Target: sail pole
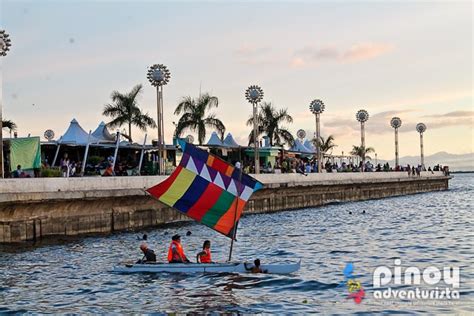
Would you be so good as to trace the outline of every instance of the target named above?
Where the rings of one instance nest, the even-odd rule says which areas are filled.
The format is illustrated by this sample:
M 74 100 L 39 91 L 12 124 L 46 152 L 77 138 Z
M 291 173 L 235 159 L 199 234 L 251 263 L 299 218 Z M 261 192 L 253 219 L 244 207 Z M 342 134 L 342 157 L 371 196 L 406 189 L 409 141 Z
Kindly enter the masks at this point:
M 238 203 L 240 195 L 239 190 L 237 187 L 237 193 L 235 209 L 233 224 L 233 229 L 231 241 L 229 256 L 228 261 L 230 262 L 232 257 L 233 247 L 234 241 L 236 237 L 237 228 L 236 223 L 237 214 L 238 210 Z M 241 184 L 242 180 L 242 163 L 240 162 L 241 158 L 240 155 L 241 149 L 239 145 L 239 162 L 240 166 L 239 171 L 239 181 Z

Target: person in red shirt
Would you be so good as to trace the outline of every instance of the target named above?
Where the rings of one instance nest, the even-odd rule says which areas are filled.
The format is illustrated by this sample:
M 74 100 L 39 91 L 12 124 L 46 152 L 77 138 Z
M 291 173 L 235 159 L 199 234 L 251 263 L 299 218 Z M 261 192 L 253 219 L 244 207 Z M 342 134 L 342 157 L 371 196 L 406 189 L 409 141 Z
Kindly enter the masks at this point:
M 203 246 L 203 250 L 197 254 L 196 259 L 197 262 L 200 263 L 212 263 L 211 253 L 210 246 L 211 248 L 211 244 L 209 240 L 205 240 Z
M 182 247 L 181 242 L 180 235 L 177 234 L 172 237 L 172 241 L 169 248 L 168 253 L 168 262 L 171 263 L 188 263 L 190 262 L 185 255 Z

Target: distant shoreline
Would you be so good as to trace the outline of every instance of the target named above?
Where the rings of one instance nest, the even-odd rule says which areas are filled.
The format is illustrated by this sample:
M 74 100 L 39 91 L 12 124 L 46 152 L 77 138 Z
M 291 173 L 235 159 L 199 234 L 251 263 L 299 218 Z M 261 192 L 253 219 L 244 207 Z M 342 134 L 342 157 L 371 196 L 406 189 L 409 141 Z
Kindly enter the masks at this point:
M 455 174 L 470 173 L 474 173 L 474 171 L 450 171 L 451 174 Z

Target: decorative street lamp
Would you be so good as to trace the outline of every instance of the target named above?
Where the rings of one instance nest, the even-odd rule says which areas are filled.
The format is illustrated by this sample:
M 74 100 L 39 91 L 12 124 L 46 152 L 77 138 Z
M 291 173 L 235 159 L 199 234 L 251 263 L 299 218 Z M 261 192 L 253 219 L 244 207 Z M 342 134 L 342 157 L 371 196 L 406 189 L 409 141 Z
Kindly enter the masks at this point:
M 9 51 L 11 45 L 11 41 L 8 34 L 3 30 L 0 30 L 0 56 L 6 56 L 8 51 Z M 3 151 L 3 136 L 2 131 L 3 127 L 2 122 L 2 101 L 0 98 L 0 170 L 1 178 L 4 178 L 4 172 Z
M 164 132 L 163 109 L 163 86 L 167 84 L 171 76 L 170 72 L 166 66 L 162 64 L 155 64 L 150 66 L 147 73 L 147 77 L 151 84 L 151 85 L 156 87 L 157 93 L 157 122 L 158 130 L 159 164 L 159 174 L 163 175 L 165 171 L 165 149 Z
M 423 134 L 426 130 L 426 125 L 423 123 L 419 123 L 416 125 L 416 129 L 420 134 L 420 150 L 421 156 L 420 154 L 421 160 L 421 164 L 423 170 L 424 168 L 424 155 L 423 138 Z
M 324 102 L 318 99 L 316 99 L 311 102 L 309 107 L 311 112 L 315 114 L 316 130 L 316 151 L 318 167 L 317 169 L 319 174 L 320 173 L 322 172 L 322 159 L 320 147 L 320 115 L 323 111 L 324 112 L 325 107 Z
M 255 173 L 259 175 L 260 167 L 259 151 L 258 132 L 258 111 L 257 104 L 262 100 L 264 95 L 263 91 L 259 86 L 255 85 L 250 85 L 245 92 L 245 96 L 248 102 L 252 104 L 253 108 L 253 135 L 254 145 L 255 167 Z
M 369 115 L 367 111 L 363 109 L 359 110 L 356 114 L 356 118 L 361 124 L 361 146 L 363 151 L 362 164 L 361 172 L 364 172 L 365 158 L 365 122 L 369 119 Z
M 297 137 L 301 140 L 299 141 L 303 141 L 306 136 L 306 134 L 305 130 L 301 129 L 300 128 L 297 132 Z
M 398 137 L 398 128 L 400 128 L 402 124 L 402 122 L 400 118 L 398 117 L 393 117 L 390 122 L 390 124 L 395 130 L 395 167 L 398 167 L 399 165 L 399 156 Z

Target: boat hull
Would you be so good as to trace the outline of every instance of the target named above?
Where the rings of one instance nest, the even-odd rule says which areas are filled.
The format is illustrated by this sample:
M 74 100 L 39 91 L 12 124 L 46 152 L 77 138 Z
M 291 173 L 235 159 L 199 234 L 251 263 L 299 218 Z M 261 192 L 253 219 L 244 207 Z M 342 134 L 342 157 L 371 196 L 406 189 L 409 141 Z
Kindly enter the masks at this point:
M 113 272 L 124 273 L 249 273 L 245 267 L 245 263 L 215 263 L 207 264 L 189 263 L 185 264 L 177 263 L 172 264 L 164 263 L 150 263 L 148 264 L 129 264 L 122 266 L 118 266 L 114 267 Z M 297 263 L 283 264 L 262 264 L 261 268 L 272 274 L 289 274 L 298 271 L 300 267 L 301 261 Z M 252 266 L 252 264 L 247 264 L 248 268 Z

